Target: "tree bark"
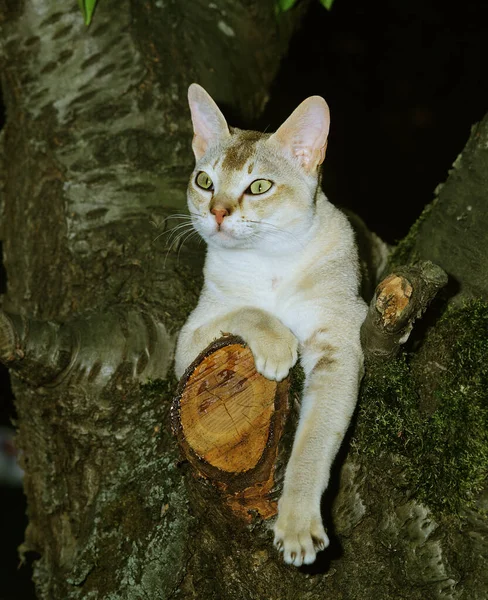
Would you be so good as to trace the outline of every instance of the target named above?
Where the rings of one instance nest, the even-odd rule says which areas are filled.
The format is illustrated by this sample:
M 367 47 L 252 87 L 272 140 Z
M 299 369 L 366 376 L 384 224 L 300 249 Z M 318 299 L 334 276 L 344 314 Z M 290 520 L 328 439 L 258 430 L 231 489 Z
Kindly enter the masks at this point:
M 450 294 L 460 301 L 475 297 L 481 297 L 488 300 L 488 237 L 486 233 L 488 226 L 488 154 L 485 150 L 488 146 L 488 113 L 481 122 L 473 126 L 468 142 L 452 166 L 447 181 L 436 188 L 434 201 L 428 205 L 410 232 L 394 252 L 391 262 L 397 264 L 419 260 L 430 260 L 445 270 L 450 275 Z
M 76 4 L 65 8 L 44 0 L 20 3 L 0 0 L 2 84 L 9 118 L 1 136 L 0 162 L 2 215 L 1 232 L 9 287 L 3 301 L 1 353 L 12 371 L 30 521 L 23 550 L 39 553 L 33 569 L 39 598 L 67 600 L 73 598 L 128 598 L 283 599 L 332 597 L 354 600 L 487 598 L 487 566 L 486 471 L 488 312 L 483 302 L 445 310 L 452 288 L 431 310 L 396 359 L 371 364 L 365 375 L 357 417 L 324 502 L 332 545 L 311 568 L 299 570 L 285 566 L 272 548 L 267 524 L 257 514 L 242 528 L 221 506 L 219 489 L 191 477 L 188 463 L 180 461 L 170 430 L 170 401 L 176 386 L 169 371 L 175 337 L 199 293 L 203 250 L 194 244 L 163 250 L 164 235 L 171 235 L 167 217 L 185 206 L 184 192 L 192 161 L 190 121 L 186 108 L 186 88 L 193 79 L 203 84 L 222 106 L 250 124 L 264 106 L 270 85 L 300 14 L 292 11 L 277 21 L 273 2 L 137 2 L 100 0 L 92 26 L 86 30 Z M 486 296 L 486 259 L 480 232 L 485 232 L 487 118 L 476 130 L 436 201 L 393 256 L 399 265 L 421 258 L 439 263 L 466 296 Z M 293 426 L 287 424 L 284 435 L 291 439 Z M 460 213 L 459 198 L 469 201 Z

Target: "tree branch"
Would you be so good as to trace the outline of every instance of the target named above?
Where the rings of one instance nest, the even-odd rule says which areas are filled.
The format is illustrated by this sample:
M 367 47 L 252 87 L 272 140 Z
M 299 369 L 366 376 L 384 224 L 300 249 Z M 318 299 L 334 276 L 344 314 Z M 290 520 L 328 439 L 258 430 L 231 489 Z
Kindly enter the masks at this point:
M 164 325 L 149 312 L 131 307 L 118 306 L 101 313 L 91 313 L 63 324 L 51 321 L 41 321 L 0 311 L 0 361 L 31 386 L 54 386 L 75 381 L 89 383 L 94 393 L 97 388 L 101 391 L 121 369 L 137 381 L 166 377 L 170 363 L 171 341 Z
M 422 315 L 439 290 L 447 283 L 447 275 L 441 268 L 429 261 L 412 265 L 399 267 L 379 283 L 369 307 L 369 311 L 361 329 L 361 339 L 366 361 L 371 360 L 389 360 L 397 354 L 401 345 L 406 342 L 413 327 L 414 321 Z

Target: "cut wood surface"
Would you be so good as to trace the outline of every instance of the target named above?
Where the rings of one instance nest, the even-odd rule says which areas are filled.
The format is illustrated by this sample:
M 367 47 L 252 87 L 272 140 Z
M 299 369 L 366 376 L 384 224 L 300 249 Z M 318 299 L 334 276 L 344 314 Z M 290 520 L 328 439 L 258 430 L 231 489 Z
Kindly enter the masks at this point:
M 264 519 L 276 514 L 275 488 L 277 484 L 275 476 L 275 465 L 279 443 L 288 410 L 288 380 L 278 383 L 265 378 L 256 371 L 252 353 L 240 338 L 227 336 L 211 344 L 190 366 L 181 380 L 173 406 L 172 416 L 173 426 L 183 453 L 199 475 L 209 480 L 225 493 L 226 501 L 234 511 L 249 520 L 253 511 L 257 511 Z

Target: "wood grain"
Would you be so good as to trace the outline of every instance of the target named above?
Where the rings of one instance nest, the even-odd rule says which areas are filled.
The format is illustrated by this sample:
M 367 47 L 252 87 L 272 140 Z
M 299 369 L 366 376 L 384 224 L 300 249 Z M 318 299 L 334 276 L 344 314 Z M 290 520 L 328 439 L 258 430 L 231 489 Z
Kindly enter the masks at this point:
M 172 424 L 183 455 L 192 464 L 195 474 L 208 480 L 223 494 L 226 502 L 233 511 L 249 520 L 251 513 L 256 512 L 264 519 L 276 514 L 275 492 L 277 484 L 275 474 L 278 461 L 278 448 L 288 412 L 288 380 L 278 383 L 267 379 L 256 371 L 251 351 L 239 337 L 228 336 L 214 342 L 192 363 L 181 379 L 172 409 Z
M 241 472 L 254 468 L 262 455 L 269 436 L 270 419 L 274 409 L 274 397 L 277 383 L 264 378 L 255 371 L 253 357 L 249 348 L 235 344 L 220 349 L 199 365 L 190 376 L 181 398 L 181 419 L 183 431 L 188 443 L 201 458 L 218 468 L 230 472 Z

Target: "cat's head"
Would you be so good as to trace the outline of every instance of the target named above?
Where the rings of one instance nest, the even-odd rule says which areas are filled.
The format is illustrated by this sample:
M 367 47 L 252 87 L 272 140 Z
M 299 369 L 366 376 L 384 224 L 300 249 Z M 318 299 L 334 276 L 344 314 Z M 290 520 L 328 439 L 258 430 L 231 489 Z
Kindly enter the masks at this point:
M 265 134 L 228 127 L 226 120 L 209 94 L 199 85 L 191 84 L 188 94 L 194 132 L 192 145 L 196 160 L 195 169 L 190 179 L 188 190 L 188 205 L 195 228 L 209 245 L 227 248 L 257 248 L 277 251 L 288 249 L 308 231 L 311 225 L 320 166 L 324 159 L 329 127 L 329 111 L 325 100 L 317 95 L 306 99 L 274 134 Z

